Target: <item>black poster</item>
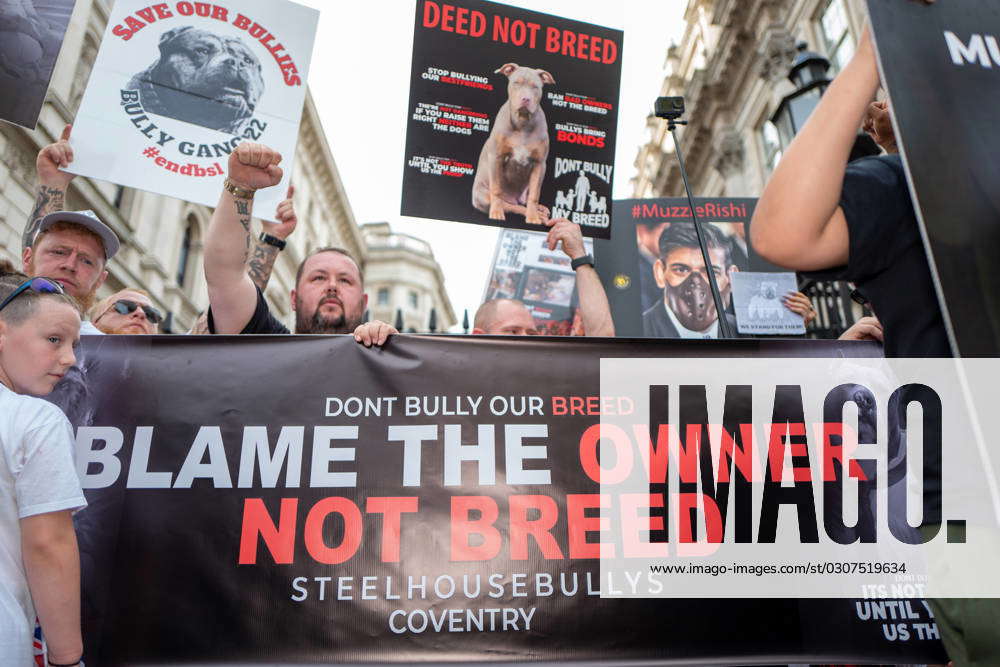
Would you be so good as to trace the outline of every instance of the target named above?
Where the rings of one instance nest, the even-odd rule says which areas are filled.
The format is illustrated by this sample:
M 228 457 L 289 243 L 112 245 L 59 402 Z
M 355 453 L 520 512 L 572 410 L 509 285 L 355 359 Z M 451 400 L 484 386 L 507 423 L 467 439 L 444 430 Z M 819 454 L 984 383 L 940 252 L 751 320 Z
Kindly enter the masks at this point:
M 610 213 L 623 39 L 621 31 L 481 0 L 460 0 L 448 3 L 432 0 L 417 0 L 401 213 L 410 216 L 540 231 L 547 219 L 565 217 L 579 223 L 586 237 L 611 238 Z
M 4 0 L 0 5 L 0 118 L 31 129 L 35 127 L 76 0 Z
M 693 236 L 693 219 L 688 200 L 684 198 L 622 199 L 614 202 L 614 219 L 618 232 L 611 241 L 597 241 L 595 248 L 597 267 L 609 299 L 618 336 L 679 337 L 662 333 L 662 327 L 648 324 L 653 314 L 662 315 L 666 289 L 657 282 L 654 269 L 657 260 L 664 259 L 663 249 L 679 246 L 697 248 L 697 237 Z M 757 256 L 748 240 L 747 232 L 757 199 L 745 198 L 695 198 L 696 216 L 708 235 L 709 247 L 725 246 L 724 259 L 716 276 L 724 301 L 729 302 L 731 293 L 729 277 L 735 271 L 782 271 Z M 711 300 L 707 284 L 703 281 L 701 296 Z M 698 250 L 693 262 L 705 265 Z M 663 235 L 672 227 L 675 240 Z M 732 331 L 736 331 L 734 315 L 730 314 Z M 678 283 L 688 286 L 683 276 L 678 276 Z
M 997 129 L 997 111 L 1000 106 L 1000 4 L 975 0 L 950 0 L 929 6 L 919 2 L 870 0 L 868 4 L 884 82 L 889 92 L 897 137 L 909 177 L 918 218 L 921 223 L 946 322 L 959 356 L 1000 356 L 1000 268 L 996 260 L 1000 253 L 1000 133 Z
M 80 354 L 83 371 L 58 394 L 77 426 L 77 455 L 89 504 L 76 518 L 83 565 L 83 618 L 87 665 L 203 663 L 439 663 L 517 661 L 707 663 L 851 662 L 918 663 L 943 661 L 938 642 L 898 636 L 895 625 L 872 615 L 862 600 L 601 599 L 600 580 L 595 529 L 601 502 L 599 487 L 581 464 L 582 434 L 595 424 L 601 357 L 876 355 L 875 346 L 829 342 L 710 341 L 699 345 L 677 342 L 396 336 L 382 349 L 365 349 L 349 337 L 87 337 Z

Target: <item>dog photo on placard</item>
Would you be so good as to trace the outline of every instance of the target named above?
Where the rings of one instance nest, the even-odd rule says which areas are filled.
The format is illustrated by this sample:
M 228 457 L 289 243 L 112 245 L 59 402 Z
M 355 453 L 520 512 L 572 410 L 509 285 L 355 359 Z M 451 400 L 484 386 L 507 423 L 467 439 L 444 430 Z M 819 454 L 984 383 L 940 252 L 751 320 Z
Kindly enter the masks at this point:
M 159 37 L 159 55 L 151 65 L 131 78 L 129 88 L 140 91 L 142 106 L 148 112 L 231 134 L 240 134 L 250 120 L 264 93 L 265 87 L 260 60 L 241 39 L 217 34 L 207 30 L 187 26 L 167 30 Z
M 489 216 L 491 220 L 504 221 L 508 212 L 524 216 L 526 223 L 541 225 L 549 219 L 549 209 L 538 202 L 545 173 L 550 141 L 546 118 L 541 104 L 544 85 L 555 84 L 554 76 L 545 70 L 507 63 L 494 72 L 508 77 L 507 99 L 498 111 L 490 134 L 482 148 L 473 186 L 472 201 L 474 207 Z

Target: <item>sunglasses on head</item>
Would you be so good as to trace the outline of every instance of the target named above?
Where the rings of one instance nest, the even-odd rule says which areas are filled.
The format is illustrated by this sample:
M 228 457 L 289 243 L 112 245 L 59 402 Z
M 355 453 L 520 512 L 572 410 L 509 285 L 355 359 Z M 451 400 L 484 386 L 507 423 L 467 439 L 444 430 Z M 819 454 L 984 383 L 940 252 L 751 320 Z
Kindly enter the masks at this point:
M 0 304 L 0 311 L 10 304 L 15 298 L 24 292 L 30 290 L 39 293 L 49 293 L 64 294 L 65 292 L 62 286 L 57 282 L 51 279 L 43 277 L 35 277 L 23 282 L 8 296 Z
M 124 299 L 120 299 L 115 302 L 109 310 L 113 309 L 118 313 L 122 315 L 127 315 L 133 313 L 137 308 L 141 308 L 148 321 L 154 324 L 159 324 L 164 318 L 157 309 L 151 306 L 143 305 L 133 301 Z

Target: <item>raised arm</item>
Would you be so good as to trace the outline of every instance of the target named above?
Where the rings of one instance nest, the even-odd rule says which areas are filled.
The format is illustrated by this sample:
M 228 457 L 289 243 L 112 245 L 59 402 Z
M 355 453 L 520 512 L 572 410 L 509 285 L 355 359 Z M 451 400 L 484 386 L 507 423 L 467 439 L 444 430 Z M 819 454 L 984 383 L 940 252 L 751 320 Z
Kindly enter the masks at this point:
M 594 267 L 589 265 L 582 265 L 576 269 L 576 285 L 584 329 L 586 336 L 600 336 L 613 337 L 615 333 L 609 303 L 601 281 Z M 550 227 L 547 243 L 550 250 L 554 250 L 557 245 L 561 243 L 563 252 L 573 261 L 587 254 L 579 225 L 565 219 L 555 219 L 545 222 Z
M 22 250 L 30 246 L 41 219 L 53 212 L 64 210 L 66 190 L 75 175 L 60 170 L 61 167 L 66 167 L 73 161 L 73 150 L 69 143 L 72 125 L 66 125 L 58 141 L 41 149 L 36 158 L 37 180 L 35 206 L 30 214 L 22 235 Z
M 257 303 L 256 288 L 247 271 L 247 265 L 253 244 L 251 224 L 254 194 L 256 190 L 277 185 L 282 178 L 281 157 L 277 152 L 261 144 L 241 143 L 229 158 L 229 176 L 209 225 L 204 252 L 204 265 L 210 305 L 217 334 L 236 334 L 241 332 L 252 317 Z
M 777 166 L 757 205 L 750 229 L 752 245 L 761 256 L 778 265 L 797 270 L 818 270 L 847 263 L 849 238 L 846 221 L 839 203 L 847 160 L 868 106 L 875 96 L 879 83 L 875 51 L 867 26 L 853 58 L 832 83 L 806 124 L 796 137 Z
M 293 201 L 294 187 L 290 185 L 286 195 L 286 199 L 279 203 L 276 214 L 277 220 L 275 224 L 262 222 L 264 234 L 278 240 L 278 245 L 263 240 L 259 237 L 254 237 L 254 246 L 250 259 L 248 272 L 251 279 L 262 292 L 266 289 L 278 254 L 281 250 L 280 243 L 285 241 L 296 228 L 297 220 Z
M 70 510 L 35 515 L 20 520 L 22 544 L 22 556 L 29 588 L 49 649 L 49 662 L 59 664 L 73 664 L 81 659 L 82 651 L 80 608 L 80 564 L 78 548 Z

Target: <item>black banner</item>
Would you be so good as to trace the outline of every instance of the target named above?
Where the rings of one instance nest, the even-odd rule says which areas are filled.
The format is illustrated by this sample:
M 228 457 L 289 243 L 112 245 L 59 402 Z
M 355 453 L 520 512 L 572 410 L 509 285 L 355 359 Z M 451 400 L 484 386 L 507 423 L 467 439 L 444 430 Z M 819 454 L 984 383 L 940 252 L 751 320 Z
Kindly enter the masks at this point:
M 394 337 L 384 349 L 365 349 L 348 337 L 107 337 L 88 337 L 81 350 L 82 370 L 57 396 L 77 425 L 77 455 L 91 507 L 77 515 L 84 579 L 84 632 L 87 664 L 549 661 L 652 661 L 660 663 L 873 662 L 942 662 L 939 643 L 897 632 L 895 619 L 879 618 L 863 600 L 600 599 L 599 589 L 628 587 L 627 581 L 602 581 L 597 557 L 599 514 L 614 512 L 615 498 L 601 498 L 592 471 L 593 430 L 601 412 L 628 407 L 598 399 L 600 358 L 693 356 L 716 357 L 875 356 L 876 346 L 836 342 L 710 341 L 699 343 L 496 338 Z M 910 611 L 930 623 L 920 603 Z
M 610 238 L 611 206 L 623 35 L 621 31 L 481 0 L 419 0 L 416 4 L 413 55 L 401 211 L 402 215 L 542 231 L 545 218 L 566 217 L 580 224 L 585 236 Z
M 1000 4 L 975 0 L 951 0 L 930 6 L 902 0 L 869 0 L 868 5 L 884 83 L 890 94 L 896 134 L 914 195 L 915 209 L 923 231 L 944 314 L 958 356 L 1000 356 L 1000 276 L 996 259 L 1000 252 L 1000 134 L 997 130 L 996 109 L 1000 107 Z

